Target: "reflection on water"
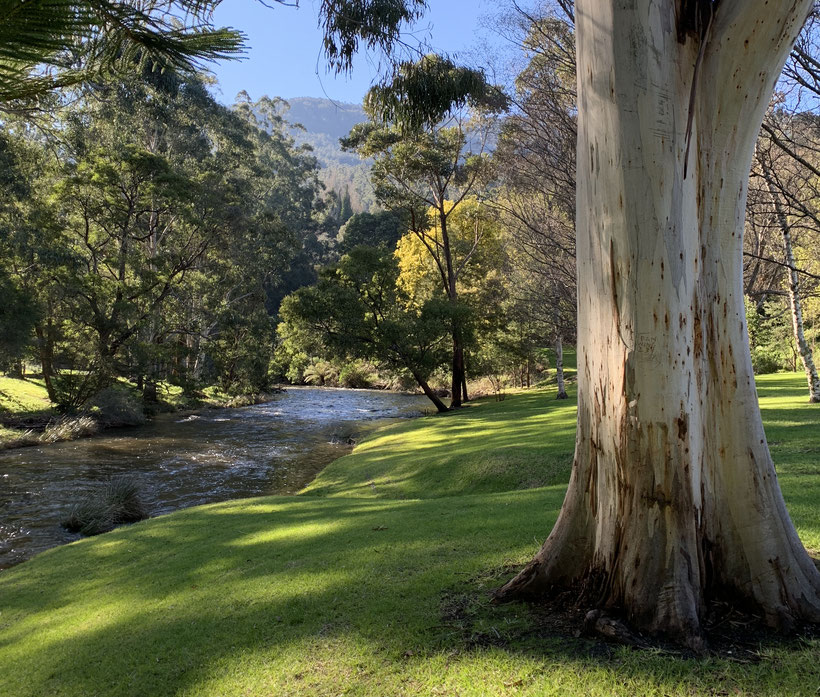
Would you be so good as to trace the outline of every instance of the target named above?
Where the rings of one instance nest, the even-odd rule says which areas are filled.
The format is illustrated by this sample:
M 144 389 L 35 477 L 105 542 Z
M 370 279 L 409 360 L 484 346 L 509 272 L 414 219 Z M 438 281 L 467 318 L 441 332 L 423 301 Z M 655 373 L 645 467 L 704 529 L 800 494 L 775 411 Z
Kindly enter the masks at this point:
M 73 501 L 112 476 L 127 473 L 138 481 L 143 502 L 151 517 L 193 505 L 244 497 L 299 491 L 322 467 L 345 452 L 349 437 L 361 433 L 373 420 L 418 415 L 426 406 L 426 398 L 374 391 L 292 388 L 265 404 L 231 410 L 205 411 L 195 416 L 163 415 L 142 428 L 105 431 L 103 436 L 38 447 L 0 452 L 0 569 L 16 564 L 47 548 L 76 539 L 80 536 L 66 531 L 59 524 Z

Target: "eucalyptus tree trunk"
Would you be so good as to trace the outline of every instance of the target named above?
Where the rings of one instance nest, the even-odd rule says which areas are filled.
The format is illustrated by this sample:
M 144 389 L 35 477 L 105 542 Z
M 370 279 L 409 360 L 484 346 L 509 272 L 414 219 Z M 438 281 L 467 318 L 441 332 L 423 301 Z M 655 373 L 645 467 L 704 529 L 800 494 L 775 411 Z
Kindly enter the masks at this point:
M 434 405 L 439 413 L 442 413 L 448 411 L 448 407 L 446 406 L 431 388 L 426 380 L 421 374 L 414 370 L 410 370 L 417 383 L 421 388 L 423 392 Z
M 52 304 L 50 298 L 47 305 L 47 315 L 45 321 L 45 326 L 41 323 L 35 324 L 35 331 L 37 338 L 37 342 L 42 374 L 48 397 L 51 402 L 57 403 L 57 397 L 53 382 L 54 370 L 54 353 L 55 333 L 52 316 Z
M 810 403 L 820 403 L 820 379 L 813 358 L 813 351 L 805 336 L 799 278 L 796 266 L 788 217 L 772 181 L 772 173 L 768 165 L 764 161 L 763 166 L 763 176 L 772 199 L 776 219 L 783 238 L 784 249 L 788 271 L 788 288 L 792 318 L 793 333 L 796 342 L 808 383 Z
M 452 357 L 451 392 L 451 409 L 462 407 L 462 397 L 466 402 L 466 377 L 462 320 L 457 311 L 454 310 L 451 323 L 453 352 Z M 439 220 L 442 243 L 442 250 L 445 272 L 445 288 L 449 300 L 455 309 L 458 301 L 457 277 L 451 251 L 444 200 L 442 198 L 441 208 L 439 212 Z
M 787 514 L 765 438 L 754 383 L 743 305 L 742 238 L 749 169 L 763 113 L 789 50 L 811 6 L 811 0 L 580 0 L 576 3 L 578 74 L 577 252 L 578 258 L 578 423 L 575 458 L 567 495 L 554 529 L 533 561 L 498 592 L 498 599 L 542 595 L 558 588 L 576 588 L 590 606 L 619 613 L 635 628 L 701 649 L 703 645 L 702 620 L 708 599 L 722 596 L 758 610 L 770 624 L 786 629 L 801 621 L 820 621 L 820 574 L 804 549 Z
M 562 338 L 561 334 L 557 334 L 555 343 L 556 363 L 557 399 L 567 399 L 568 395 L 565 388 L 563 358 L 563 351 Z

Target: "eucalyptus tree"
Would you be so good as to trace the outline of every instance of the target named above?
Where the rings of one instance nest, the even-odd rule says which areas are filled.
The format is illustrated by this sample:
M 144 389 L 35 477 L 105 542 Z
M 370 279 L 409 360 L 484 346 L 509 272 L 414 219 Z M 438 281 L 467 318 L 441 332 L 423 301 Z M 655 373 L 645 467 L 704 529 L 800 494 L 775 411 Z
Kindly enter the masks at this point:
M 558 589 L 580 589 L 580 602 L 593 606 L 587 624 L 600 628 L 607 610 L 620 607 L 632 626 L 701 649 L 708 599 L 726 594 L 759 611 L 769 624 L 786 630 L 801 622 L 820 622 L 820 577 L 788 517 L 762 427 L 744 322 L 742 252 L 744 207 L 756 137 L 776 81 L 812 5 L 811 0 L 581 0 L 575 4 L 578 112 L 576 219 L 579 284 L 579 403 L 575 461 L 565 501 L 552 533 L 534 559 L 497 594 L 498 600 L 542 596 Z M 417 122 L 442 102 L 423 90 L 392 101 L 383 112 L 389 117 L 400 113 Z M 345 0 L 363 11 L 366 0 Z
M 339 230 L 338 250 L 343 254 L 350 251 L 355 247 L 361 245 L 376 247 L 382 245 L 389 249 L 393 249 L 398 241 L 408 228 L 407 222 L 404 216 L 399 212 L 383 210 L 372 213 L 365 212 L 353 214 Z
M 759 127 L 780 71 L 810 9 L 811 1 L 770 3 L 763 0 L 594 2 L 585 0 L 575 6 L 578 73 L 577 247 L 579 282 L 579 407 L 575 462 L 566 498 L 554 530 L 531 563 L 499 592 L 499 599 L 540 595 L 556 588 L 586 588 L 582 596 L 596 608 L 588 618 L 591 627 L 600 627 L 608 608 L 622 608 L 628 623 L 643 631 L 669 636 L 698 650 L 703 646 L 703 620 L 709 598 L 726 594 L 758 610 L 771 625 L 787 629 L 802 621 L 820 621 L 820 574 L 803 548 L 786 511 L 762 427 L 748 345 L 743 305 L 742 248 L 744 210 L 749 172 Z
M 289 271 L 311 253 L 310 240 L 315 240 L 319 228 L 316 211 L 321 192 L 317 161 L 310 152 L 295 145 L 284 119 L 286 104 L 283 100 L 262 98 L 254 102 L 243 92 L 232 110 L 232 120 L 249 149 L 239 158 L 226 181 L 235 185 L 234 201 L 228 234 L 207 252 L 199 270 L 196 300 L 200 322 L 198 330 L 193 336 L 193 382 L 201 380 L 204 364 L 209 361 L 225 385 L 242 384 L 254 391 L 266 385 L 268 363 L 273 344 L 274 319 L 279 304 L 277 294 L 288 281 Z
M 150 72 L 111 84 L 56 113 L 49 150 L 55 161 L 50 201 L 51 221 L 37 236 L 60 244 L 66 255 L 56 276 L 62 299 L 48 310 L 48 324 L 60 321 L 70 329 L 67 338 L 74 367 L 83 368 L 88 379 L 82 390 L 74 390 L 68 401 L 79 403 L 115 375 L 130 374 L 151 394 L 173 342 L 189 328 L 177 323 L 184 312 L 176 307 L 187 296 L 184 290 L 216 241 L 228 240 L 260 208 L 250 199 L 252 174 L 244 163 L 256 155 L 246 126 L 226 109 L 216 104 L 198 79 L 169 72 Z
M 370 122 L 355 126 L 348 137 L 342 140 L 343 147 L 374 159 L 372 177 L 377 199 L 387 210 L 400 211 L 408 222 L 409 231 L 416 235 L 434 262 L 443 291 L 454 308 L 452 315 L 452 408 L 459 407 L 467 397 L 464 348 L 465 338 L 460 313 L 454 310 L 459 301 L 458 278 L 480 244 L 482 227 L 476 227 L 472 245 L 461 258 L 455 259 L 448 224 L 449 218 L 469 195 L 475 194 L 487 169 L 486 149 L 493 124 L 481 117 L 481 111 L 502 109 L 506 102 L 480 71 L 458 67 L 450 60 L 429 54 L 414 63 L 401 65 L 390 81 L 372 88 L 365 99 L 365 110 L 371 118 Z M 405 111 L 403 104 L 424 99 L 425 114 Z M 473 107 L 473 115 L 465 113 L 464 107 Z
M 478 366 L 487 363 L 480 355 L 489 338 L 503 331 L 506 319 L 504 309 L 510 290 L 509 286 L 508 261 L 502 231 L 497 218 L 483 200 L 470 196 L 464 198 L 457 207 L 446 201 L 449 253 L 458 272 L 456 279 L 457 302 L 453 308 L 458 308 L 462 345 L 470 361 L 466 366 L 472 374 L 479 375 Z M 398 285 L 418 307 L 430 299 L 440 298 L 453 302 L 442 287 L 440 266 L 425 244 L 426 238 L 435 238 L 440 232 L 433 209 L 428 217 L 431 227 L 423 236 L 412 230 L 405 233 L 395 246 L 395 254 L 400 270 Z
M 6 338 L 7 364 L 18 365 L 27 357 L 35 357 L 43 367 L 43 378 L 49 397 L 54 401 L 56 396 L 52 379 L 53 348 L 59 333 L 51 310 L 62 294 L 58 280 L 65 266 L 67 251 L 59 236 L 51 235 L 53 216 L 49 201 L 54 185 L 54 162 L 42 141 L 31 142 L 32 134 L 21 120 L 12 117 L 5 120 L 5 127 L 0 133 L 0 167 L 3 173 L 0 177 L 0 254 L 5 282 L 4 297 L 4 321 L 0 321 L 0 331 Z
M 27 274 L 16 261 L 14 253 L 15 243 L 14 238 L 23 200 L 29 197 L 29 186 L 24 176 L 20 161 L 20 153 L 6 134 L 0 133 L 0 253 L 8 262 L 0 270 L 0 297 L 4 298 L 0 312 L 0 369 L 7 370 L 18 364 L 26 346 L 30 343 L 34 320 L 30 298 L 22 286 Z

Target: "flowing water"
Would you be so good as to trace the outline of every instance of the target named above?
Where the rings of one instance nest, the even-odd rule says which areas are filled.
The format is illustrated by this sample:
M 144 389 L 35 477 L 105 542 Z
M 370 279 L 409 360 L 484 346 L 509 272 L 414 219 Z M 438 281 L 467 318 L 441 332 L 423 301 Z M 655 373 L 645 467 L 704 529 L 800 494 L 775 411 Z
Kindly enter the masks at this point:
M 308 483 L 328 463 L 348 451 L 350 438 L 361 436 L 377 420 L 415 416 L 427 407 L 426 398 L 377 391 L 306 388 L 291 388 L 268 403 L 237 409 L 213 410 L 190 416 L 162 415 L 144 427 L 106 431 L 103 435 L 64 443 L 0 452 L 0 570 L 16 564 L 45 549 L 80 538 L 59 526 L 72 504 L 113 476 L 126 474 L 137 481 L 142 501 L 151 517 L 199 504 L 260 495 L 294 493 Z

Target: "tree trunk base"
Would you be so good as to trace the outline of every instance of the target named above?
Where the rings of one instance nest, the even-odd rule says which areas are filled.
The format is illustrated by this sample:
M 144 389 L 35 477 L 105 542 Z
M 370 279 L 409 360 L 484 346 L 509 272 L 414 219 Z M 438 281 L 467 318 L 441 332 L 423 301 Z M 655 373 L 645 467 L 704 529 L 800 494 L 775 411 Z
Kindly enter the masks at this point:
M 571 590 L 556 588 L 551 592 L 538 595 L 526 591 L 517 584 L 499 589 L 492 597 L 492 603 L 527 602 L 532 610 L 534 618 L 544 634 L 572 637 L 583 637 L 642 650 L 650 650 L 686 656 L 714 656 L 732 660 L 759 660 L 761 647 L 770 646 L 787 646 L 798 641 L 801 649 L 803 640 L 820 638 L 820 625 L 805 622 L 793 625 L 790 631 L 774 631 L 762 615 L 735 604 L 731 598 L 711 601 L 706 605 L 702 634 L 690 637 L 686 642 L 663 633 L 653 634 L 636 630 L 623 617 L 619 609 L 595 607 L 591 591 L 597 584 L 591 583 Z
M 611 608 L 599 603 L 605 592 L 605 576 L 593 573 L 583 581 L 568 588 L 557 586 L 545 587 L 538 564 L 535 560 L 526 565 L 516 576 L 494 592 L 491 599 L 492 604 L 524 602 L 538 608 L 537 614 L 543 622 L 556 626 L 581 626 L 580 631 L 574 631 L 572 635 L 601 639 L 607 642 L 642 649 L 660 649 L 673 652 L 690 652 L 696 656 L 717 655 L 732 659 L 741 659 L 744 654 L 756 657 L 761 646 L 770 643 L 780 644 L 798 638 L 820 638 L 820 623 L 803 620 L 783 623 L 775 627 L 760 613 L 738 601 L 735 596 L 727 593 L 722 599 L 713 599 L 704 603 L 702 620 L 696 629 L 688 631 L 654 631 L 634 627 L 622 616 L 619 608 Z M 819 569 L 820 560 L 812 559 Z

